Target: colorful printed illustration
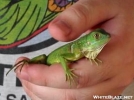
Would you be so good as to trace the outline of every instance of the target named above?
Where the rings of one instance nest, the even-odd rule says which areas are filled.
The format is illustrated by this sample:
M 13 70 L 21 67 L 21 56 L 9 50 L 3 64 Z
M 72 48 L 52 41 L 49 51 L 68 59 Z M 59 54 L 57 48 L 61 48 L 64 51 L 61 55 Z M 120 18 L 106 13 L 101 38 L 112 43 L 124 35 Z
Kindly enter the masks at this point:
M 28 57 L 33 56 L 35 56 L 35 53 L 43 53 L 48 51 L 52 49 L 51 47 L 55 46 L 57 44 L 59 45 L 58 41 L 57 41 L 51 37 L 47 29 L 49 22 L 53 20 L 57 15 L 58 14 L 66 9 L 75 3 L 78 0 L 0 0 L 0 91 L 0 100 L 4 100 L 5 98 L 8 100 L 12 99 L 21 100 L 30 100 L 24 93 L 23 89 L 19 87 L 21 87 L 21 83 L 18 78 L 17 79 L 13 73 L 11 76 L 5 77 L 5 74 L 8 69 L 9 70 L 16 59 L 24 54 L 28 56 Z
M 17 46 L 27 41 L 32 38 L 46 29 L 50 21 L 57 16 L 57 14 L 63 11 L 67 8 L 69 7 L 77 1 L 78 0 L 0 0 L 0 48 L 5 49 L 12 48 Z

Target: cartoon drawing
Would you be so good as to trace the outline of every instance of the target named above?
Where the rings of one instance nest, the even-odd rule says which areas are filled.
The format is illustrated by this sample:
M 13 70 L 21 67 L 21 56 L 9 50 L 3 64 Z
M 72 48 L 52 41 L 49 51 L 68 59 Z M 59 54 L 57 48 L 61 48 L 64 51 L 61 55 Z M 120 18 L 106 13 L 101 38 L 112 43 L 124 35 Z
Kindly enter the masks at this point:
M 63 11 L 67 8 L 69 7 L 77 1 L 78 0 L 0 0 L 0 48 L 9 49 L 7 48 L 12 48 L 21 44 L 27 41 L 33 37 L 39 34 L 46 29 L 50 21 L 57 16 L 57 14 Z

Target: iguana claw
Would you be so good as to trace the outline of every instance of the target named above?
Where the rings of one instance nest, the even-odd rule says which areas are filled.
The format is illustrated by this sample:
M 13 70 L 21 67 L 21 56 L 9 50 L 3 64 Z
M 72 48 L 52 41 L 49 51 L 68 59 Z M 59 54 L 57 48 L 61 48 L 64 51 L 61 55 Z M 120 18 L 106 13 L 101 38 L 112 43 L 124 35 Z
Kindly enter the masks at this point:
M 14 69 L 14 72 L 18 67 L 22 67 L 20 69 L 20 73 L 22 69 L 25 64 L 28 64 L 29 61 L 27 60 L 22 60 L 20 61 L 13 66 L 12 67 L 6 74 L 6 77 L 8 75 L 10 71 Z

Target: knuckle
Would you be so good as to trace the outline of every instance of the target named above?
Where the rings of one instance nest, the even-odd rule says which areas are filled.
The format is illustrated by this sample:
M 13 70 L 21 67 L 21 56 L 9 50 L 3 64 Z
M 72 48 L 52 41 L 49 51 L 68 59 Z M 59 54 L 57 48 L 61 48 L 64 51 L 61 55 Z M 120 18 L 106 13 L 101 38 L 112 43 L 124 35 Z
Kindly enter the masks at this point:
M 126 87 L 132 83 L 133 79 L 129 78 L 125 79 L 122 83 L 122 86 L 125 87 Z
M 77 6 L 78 11 L 77 9 L 76 12 L 76 14 L 83 19 L 85 19 L 86 20 L 88 16 L 87 15 L 89 12 L 89 10 L 87 6 L 83 4 L 79 4 L 79 6 Z
M 89 7 L 87 7 L 87 4 L 80 3 L 74 6 L 75 7 L 70 7 L 71 10 L 76 17 L 80 20 L 84 22 L 84 24 L 87 23 L 88 19 L 89 21 L 88 15 L 89 11 Z
M 83 87 L 87 85 L 91 84 L 91 78 L 88 76 L 84 74 L 79 78 L 78 84 L 79 82 L 78 86 L 80 87 Z M 79 85 L 80 85 L 81 86 L 79 86 Z
M 69 91 L 65 89 L 63 93 L 64 93 L 64 100 L 76 100 L 73 94 L 74 93 L 72 93 Z
M 133 78 L 127 77 L 120 80 L 120 82 L 118 81 L 117 80 L 118 84 L 117 82 L 118 86 L 119 87 L 126 87 L 132 83 L 133 82 Z

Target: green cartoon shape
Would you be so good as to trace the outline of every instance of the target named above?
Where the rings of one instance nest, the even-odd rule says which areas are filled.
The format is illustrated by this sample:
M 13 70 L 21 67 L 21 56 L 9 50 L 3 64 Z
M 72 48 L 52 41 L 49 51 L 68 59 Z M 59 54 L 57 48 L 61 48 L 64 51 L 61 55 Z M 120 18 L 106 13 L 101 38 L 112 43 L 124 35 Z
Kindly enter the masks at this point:
M 56 1 L 60 1 L 58 0 L 0 0 L 0 47 L 3 46 L 8 47 L 8 46 L 13 44 L 16 43 L 15 47 L 17 44 L 17 42 L 25 42 L 28 37 L 30 37 L 29 39 L 38 34 L 45 29 L 44 27 L 61 11 L 55 11 L 57 12 L 52 11 L 49 9 L 50 3 L 54 3 Z M 72 2 L 71 0 L 70 2 Z M 53 8 L 52 6 L 51 8 Z M 39 30 L 41 31 L 38 31 Z
M 2 34 L 0 34 L 0 37 L 2 41 L 0 41 L 2 45 L 3 44 L 9 44 L 16 41 L 16 40 L 20 40 L 28 36 L 29 35 L 39 27 L 45 15 L 45 13 L 41 13 L 47 9 L 47 6 L 44 6 L 45 3 L 46 5 L 48 1 L 46 0 L 38 0 L 38 3 L 37 0 L 32 0 L 32 3 L 31 0 L 25 0 L 28 2 L 20 1 L 19 3 L 11 4 L 8 1 L 9 0 L 4 0 L 6 1 L 1 1 L 1 5 L 5 5 L 8 2 L 7 7 L 0 11 L 1 18 L 0 22 L 1 24 L 0 28 L 0 32 L 2 32 Z M 30 34 L 27 34 L 28 33 Z M 11 38 L 12 37 L 14 38 Z

